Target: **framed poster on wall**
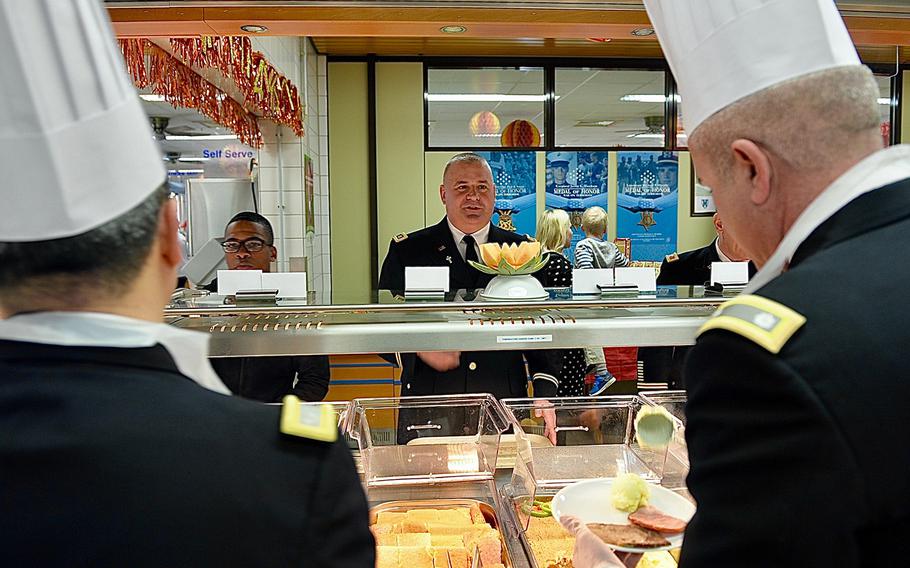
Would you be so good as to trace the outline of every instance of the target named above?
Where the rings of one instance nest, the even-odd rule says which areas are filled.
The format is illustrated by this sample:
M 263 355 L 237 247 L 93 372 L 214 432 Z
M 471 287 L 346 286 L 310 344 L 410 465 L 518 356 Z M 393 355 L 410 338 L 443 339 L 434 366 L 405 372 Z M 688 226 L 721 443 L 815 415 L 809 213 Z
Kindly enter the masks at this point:
M 698 183 L 698 179 L 693 165 L 690 159 L 690 217 L 708 217 L 714 215 L 716 212 L 712 190 L 708 187 Z

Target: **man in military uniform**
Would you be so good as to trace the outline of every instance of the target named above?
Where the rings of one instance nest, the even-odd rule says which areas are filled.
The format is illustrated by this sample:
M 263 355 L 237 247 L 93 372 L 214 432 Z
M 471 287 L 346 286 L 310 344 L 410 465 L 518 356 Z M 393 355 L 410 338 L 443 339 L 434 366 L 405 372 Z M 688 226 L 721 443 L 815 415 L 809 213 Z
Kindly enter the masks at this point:
M 691 465 L 687 484 L 699 507 L 687 530 L 680 567 L 878 566 L 890 563 L 894 552 L 886 543 L 901 542 L 910 528 L 910 422 L 906 419 L 910 390 L 905 353 L 893 346 L 910 343 L 909 309 L 895 299 L 895 286 L 910 279 L 910 265 L 895 261 L 895 251 L 910 249 L 910 148 L 882 148 L 877 84 L 871 72 L 862 66 L 833 0 L 760 0 L 735 3 L 644 0 L 681 92 L 691 153 L 702 183 L 711 187 L 726 230 L 761 268 L 742 295 L 722 306 L 701 331 L 685 367 L 688 395 L 686 432 Z
M 757 269 L 739 245 L 729 236 L 719 215 L 715 214 L 712 219 L 717 236 L 708 246 L 690 251 L 668 255 L 662 263 L 657 280 L 657 285 L 704 285 L 710 281 L 711 265 L 715 262 L 749 262 L 749 277 L 753 277 Z
M 705 285 L 710 281 L 711 265 L 715 262 L 747 261 L 746 254 L 729 235 L 725 229 L 719 215 L 714 214 L 713 221 L 717 236 L 708 246 L 679 254 L 675 253 L 667 256 L 661 265 L 657 281 L 657 285 Z M 651 382 L 667 382 L 670 387 L 680 389 L 684 387 L 682 372 L 684 362 L 689 349 L 685 347 L 650 347 L 640 349 L 639 356 L 642 361 L 645 380 Z M 748 273 L 750 278 L 756 273 L 756 266 L 749 260 Z
M 4 566 L 319 566 L 372 568 L 375 555 L 366 502 L 349 450 L 339 440 L 334 415 L 328 407 L 305 407 L 287 400 L 283 409 L 228 396 L 206 360 L 207 335 L 176 329 L 161 322 L 181 258 L 175 206 L 168 202 L 164 169 L 134 89 L 127 78 L 102 5 L 94 0 L 20 2 L 0 0 L 0 33 L 10 46 L 0 52 L 0 68 L 6 71 L 0 101 L 0 161 L 4 171 L 5 220 L 0 225 L 0 318 L 0 394 L 0 544 Z
M 483 158 L 472 153 L 454 156 L 445 167 L 439 195 L 446 208 L 446 217 L 436 225 L 408 234 L 397 235 L 392 241 L 382 267 L 379 283 L 381 289 L 400 291 L 404 289 L 404 267 L 409 266 L 449 266 L 450 290 L 483 288 L 493 278 L 469 266 L 468 261 L 479 259 L 479 245 L 486 243 L 516 244 L 525 241 L 526 237 L 498 228 L 491 223 L 495 193 L 491 169 Z M 499 398 L 527 396 L 527 381 L 522 351 L 487 351 L 483 352 L 426 352 L 414 354 L 402 354 L 402 394 L 406 396 L 488 392 Z M 551 350 L 525 351 L 533 381 L 534 395 L 540 397 L 555 396 L 561 358 Z

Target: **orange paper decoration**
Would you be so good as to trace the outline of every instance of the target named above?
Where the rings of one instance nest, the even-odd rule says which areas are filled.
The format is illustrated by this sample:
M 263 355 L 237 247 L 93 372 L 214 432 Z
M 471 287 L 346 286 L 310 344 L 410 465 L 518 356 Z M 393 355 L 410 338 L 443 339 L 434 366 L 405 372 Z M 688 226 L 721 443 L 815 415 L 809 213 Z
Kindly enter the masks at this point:
M 289 127 L 299 136 L 303 136 L 302 110 L 297 87 L 266 60 L 263 54 L 253 49 L 249 38 L 244 36 L 204 36 L 195 38 L 171 38 L 170 43 L 176 54 L 191 66 L 217 69 L 233 80 L 244 97 L 244 102 L 260 110 L 265 117 Z
M 510 122 L 503 130 L 500 144 L 504 147 L 539 147 L 541 140 L 540 132 L 537 127 L 531 122 L 521 119 Z
M 482 111 L 475 114 L 470 120 L 469 127 L 473 136 L 494 136 L 500 133 L 500 119 L 493 112 L 487 111 Z
M 242 106 L 177 59 L 145 39 L 121 39 L 119 42 L 127 65 L 127 69 L 138 88 L 151 88 L 153 93 L 164 96 L 166 101 L 175 106 L 195 109 L 219 124 L 228 128 L 236 134 L 241 142 L 253 147 L 261 148 L 263 144 L 262 135 L 255 116 L 245 110 Z

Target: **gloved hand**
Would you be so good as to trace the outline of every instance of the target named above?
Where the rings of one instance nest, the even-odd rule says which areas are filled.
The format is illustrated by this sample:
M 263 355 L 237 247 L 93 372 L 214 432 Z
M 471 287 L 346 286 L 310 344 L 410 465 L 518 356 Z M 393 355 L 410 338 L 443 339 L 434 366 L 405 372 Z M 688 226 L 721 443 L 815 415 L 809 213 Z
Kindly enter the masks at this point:
M 575 517 L 563 516 L 560 521 L 564 528 L 575 537 L 575 543 L 572 562 L 575 568 L 631 568 L 637 565 L 642 554 L 623 553 L 617 554 L 588 528 L 585 524 Z

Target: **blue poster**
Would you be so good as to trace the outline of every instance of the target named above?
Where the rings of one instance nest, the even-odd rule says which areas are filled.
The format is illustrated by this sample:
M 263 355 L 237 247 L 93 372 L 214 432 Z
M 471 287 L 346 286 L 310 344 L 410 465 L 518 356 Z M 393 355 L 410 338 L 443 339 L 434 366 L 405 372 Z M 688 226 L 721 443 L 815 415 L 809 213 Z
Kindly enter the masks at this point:
M 617 237 L 631 239 L 632 260 L 645 261 L 660 261 L 677 250 L 678 167 L 678 154 L 671 152 L 619 152 L 617 158 Z
M 608 201 L 608 152 L 548 152 L 546 158 L 546 194 L 545 201 L 547 209 L 563 209 L 569 214 L 573 233 L 571 248 L 565 253 L 574 264 L 574 255 L 575 245 L 585 237 L 581 224 L 582 215 L 588 207 L 598 206 L 607 211 Z
M 492 222 L 501 228 L 521 234 L 534 236 L 536 232 L 536 160 L 534 152 L 493 152 L 477 152 L 488 161 L 493 173 L 493 180 L 496 187 L 496 197 Z

